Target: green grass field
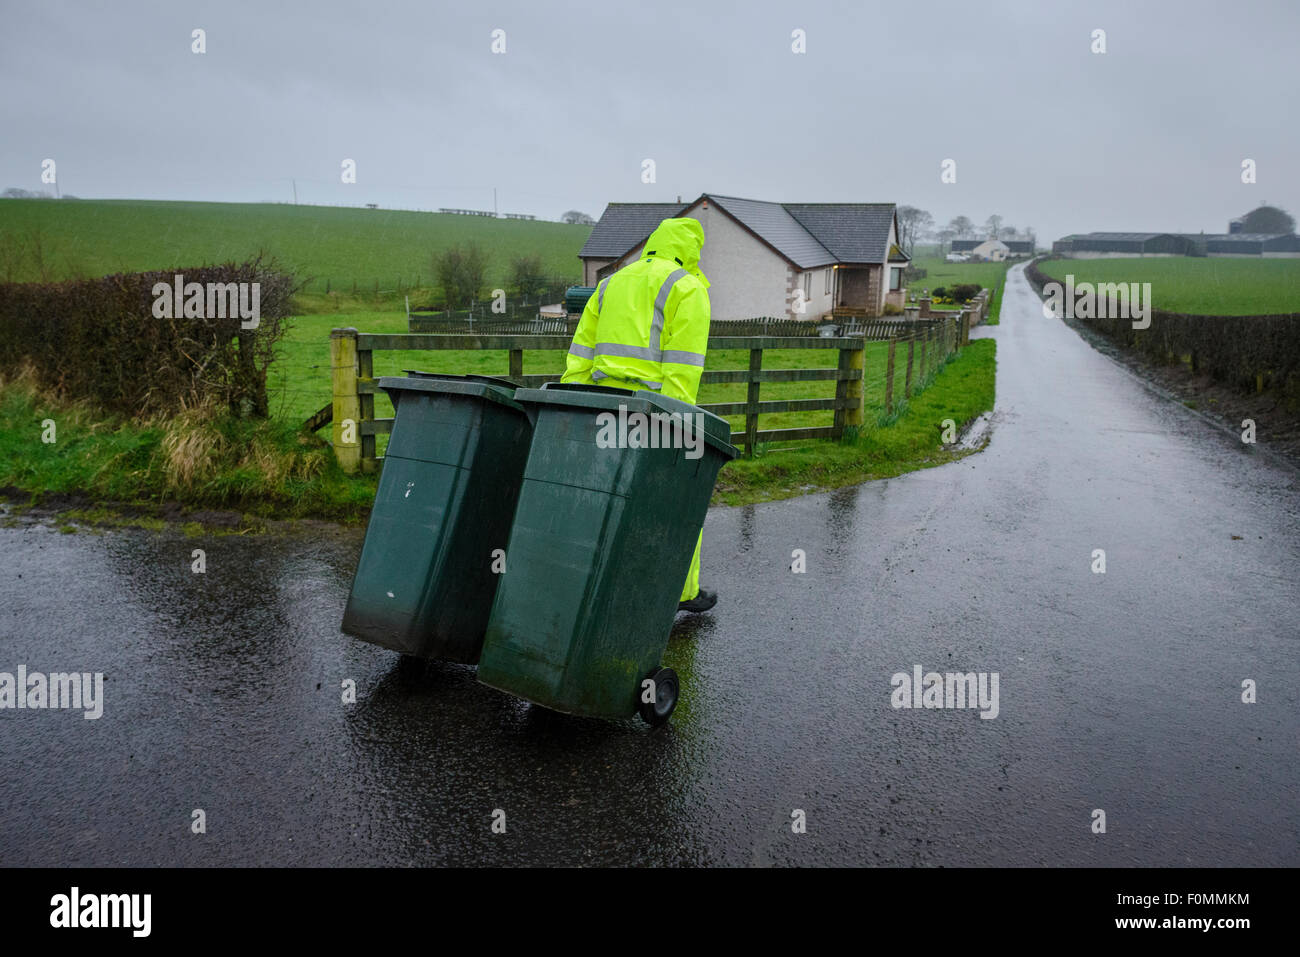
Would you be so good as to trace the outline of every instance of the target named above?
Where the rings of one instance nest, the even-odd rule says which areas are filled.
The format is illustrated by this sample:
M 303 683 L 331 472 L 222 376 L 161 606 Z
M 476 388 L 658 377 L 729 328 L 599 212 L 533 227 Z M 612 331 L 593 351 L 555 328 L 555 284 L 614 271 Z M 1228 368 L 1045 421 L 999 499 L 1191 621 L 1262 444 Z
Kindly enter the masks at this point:
M 311 206 L 108 200 L 0 200 L 0 241 L 6 233 L 25 241 L 39 228 L 51 279 L 93 277 L 125 271 L 143 271 L 243 260 L 263 249 L 309 283 L 306 290 L 323 298 L 327 280 L 332 292 L 350 294 L 355 283 L 359 295 L 379 290 L 395 298 L 398 285 L 432 285 L 431 260 L 434 252 L 459 243 L 475 240 L 492 254 L 488 282 L 504 282 L 512 256 L 540 254 L 547 273 L 561 279 L 578 279 L 580 271 L 577 255 L 591 230 L 588 226 L 416 212 Z M 13 277 L 16 282 L 40 279 L 38 267 L 28 254 Z M 313 309 L 331 307 L 308 296 L 304 302 Z
M 1067 259 L 1046 261 L 1038 266 L 1043 273 L 1063 281 L 1071 273 L 1077 282 L 1151 282 L 1151 307 L 1163 311 L 1211 315 L 1281 314 L 1300 311 L 1300 259 L 1207 258 L 1181 257 L 1163 258 Z

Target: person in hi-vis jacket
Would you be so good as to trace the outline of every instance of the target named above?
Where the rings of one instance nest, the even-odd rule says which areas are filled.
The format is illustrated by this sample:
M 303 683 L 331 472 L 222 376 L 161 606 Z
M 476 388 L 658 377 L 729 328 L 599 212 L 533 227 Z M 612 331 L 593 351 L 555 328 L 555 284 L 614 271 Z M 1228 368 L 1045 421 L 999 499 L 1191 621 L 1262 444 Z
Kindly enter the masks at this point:
M 600 282 L 585 307 L 570 348 L 562 382 L 594 384 L 636 390 L 647 389 L 695 405 L 707 349 L 710 319 L 709 282 L 698 266 L 704 238 L 702 225 L 692 218 L 673 218 L 662 221 L 645 243 L 641 257 Z M 699 587 L 701 531 L 681 595 L 679 610 L 702 612 L 716 604 L 717 594 Z

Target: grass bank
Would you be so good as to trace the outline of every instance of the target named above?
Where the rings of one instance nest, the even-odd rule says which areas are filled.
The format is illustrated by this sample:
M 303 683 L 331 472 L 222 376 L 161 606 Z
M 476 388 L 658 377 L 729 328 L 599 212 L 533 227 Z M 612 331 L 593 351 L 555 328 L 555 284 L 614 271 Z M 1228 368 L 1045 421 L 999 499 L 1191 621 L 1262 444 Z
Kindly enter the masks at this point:
M 994 406 L 997 344 L 991 339 L 976 339 L 949 360 L 910 401 L 901 404 L 890 417 L 879 412 L 855 439 L 838 444 L 822 443 L 790 450 L 762 451 L 751 459 L 736 459 L 721 471 L 714 497 L 716 503 L 735 505 L 791 497 L 822 489 L 830 489 L 944 464 L 969 453 L 943 443 L 943 421 L 950 419 L 959 428 Z
M 113 418 L 85 404 L 55 400 L 25 376 L 0 383 L 0 486 L 9 498 L 24 506 L 59 505 L 82 507 L 110 504 L 123 513 L 144 519 L 162 514 L 181 519 L 183 510 L 222 511 L 219 522 L 230 525 L 230 513 L 255 518 L 323 518 L 348 521 L 366 516 L 374 495 L 374 480 L 343 475 L 327 443 L 279 421 L 240 420 L 209 407 L 190 409 L 169 420 L 140 422 Z

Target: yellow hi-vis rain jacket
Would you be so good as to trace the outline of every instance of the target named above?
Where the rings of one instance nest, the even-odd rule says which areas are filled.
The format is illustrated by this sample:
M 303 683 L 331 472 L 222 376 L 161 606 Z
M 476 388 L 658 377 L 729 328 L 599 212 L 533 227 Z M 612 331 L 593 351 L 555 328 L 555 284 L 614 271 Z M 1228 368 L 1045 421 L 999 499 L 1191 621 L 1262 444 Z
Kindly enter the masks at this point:
M 664 219 L 647 240 L 641 257 L 600 282 L 586 305 L 569 351 L 563 382 L 607 385 L 631 389 L 650 389 L 694 405 L 705 360 L 710 323 L 709 282 L 698 266 L 704 238 L 702 224 L 691 218 Z M 701 533 L 693 555 L 680 600 L 690 600 L 699 593 Z
M 694 405 L 705 360 L 710 320 L 708 282 L 697 265 L 704 239 L 702 225 L 692 218 L 665 219 L 648 238 L 641 258 L 601 281 L 585 308 L 569 351 L 563 382 L 591 383 L 636 389 L 650 389 Z

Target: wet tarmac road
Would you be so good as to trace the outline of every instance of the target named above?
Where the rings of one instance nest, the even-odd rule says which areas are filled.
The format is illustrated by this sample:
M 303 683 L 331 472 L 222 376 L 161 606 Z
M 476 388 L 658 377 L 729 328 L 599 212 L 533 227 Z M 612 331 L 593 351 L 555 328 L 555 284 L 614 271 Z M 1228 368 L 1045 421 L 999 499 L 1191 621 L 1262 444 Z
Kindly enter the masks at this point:
M 1045 320 L 1017 269 L 1008 284 L 999 341 L 998 405 L 990 447 L 959 463 L 824 495 L 709 514 L 704 579 L 722 594 L 715 614 L 679 623 L 665 660 L 681 674 L 685 696 L 668 729 L 556 716 L 476 684 L 472 668 L 436 664 L 409 674 L 392 654 L 345 637 L 338 629 L 361 533 L 329 531 L 278 538 L 186 537 L 139 532 L 63 535 L 41 525 L 0 530 L 0 671 L 104 671 L 104 717 L 90 722 L 76 712 L 0 711 L 0 865 L 471 864 L 1300 865 L 1300 503 L 1297 475 L 1144 387 L 1058 322 Z M 893 709 L 891 674 L 923 670 L 999 673 L 999 712 Z M 190 572 L 192 548 L 207 550 L 207 574 Z M 1258 682 L 1258 704 L 1241 703 L 1241 681 Z M 792 550 L 807 552 L 807 574 L 790 572 Z M 357 703 L 341 703 L 340 682 L 355 679 Z M 791 833 L 794 808 L 807 812 L 807 833 Z M 207 834 L 191 834 L 193 810 L 206 812 Z M 1091 572 L 1095 548 L 1106 549 L 1106 574 Z M 1106 811 L 1106 834 L 1092 833 L 1093 809 Z M 506 811 L 506 834 L 491 833 L 496 808 Z

